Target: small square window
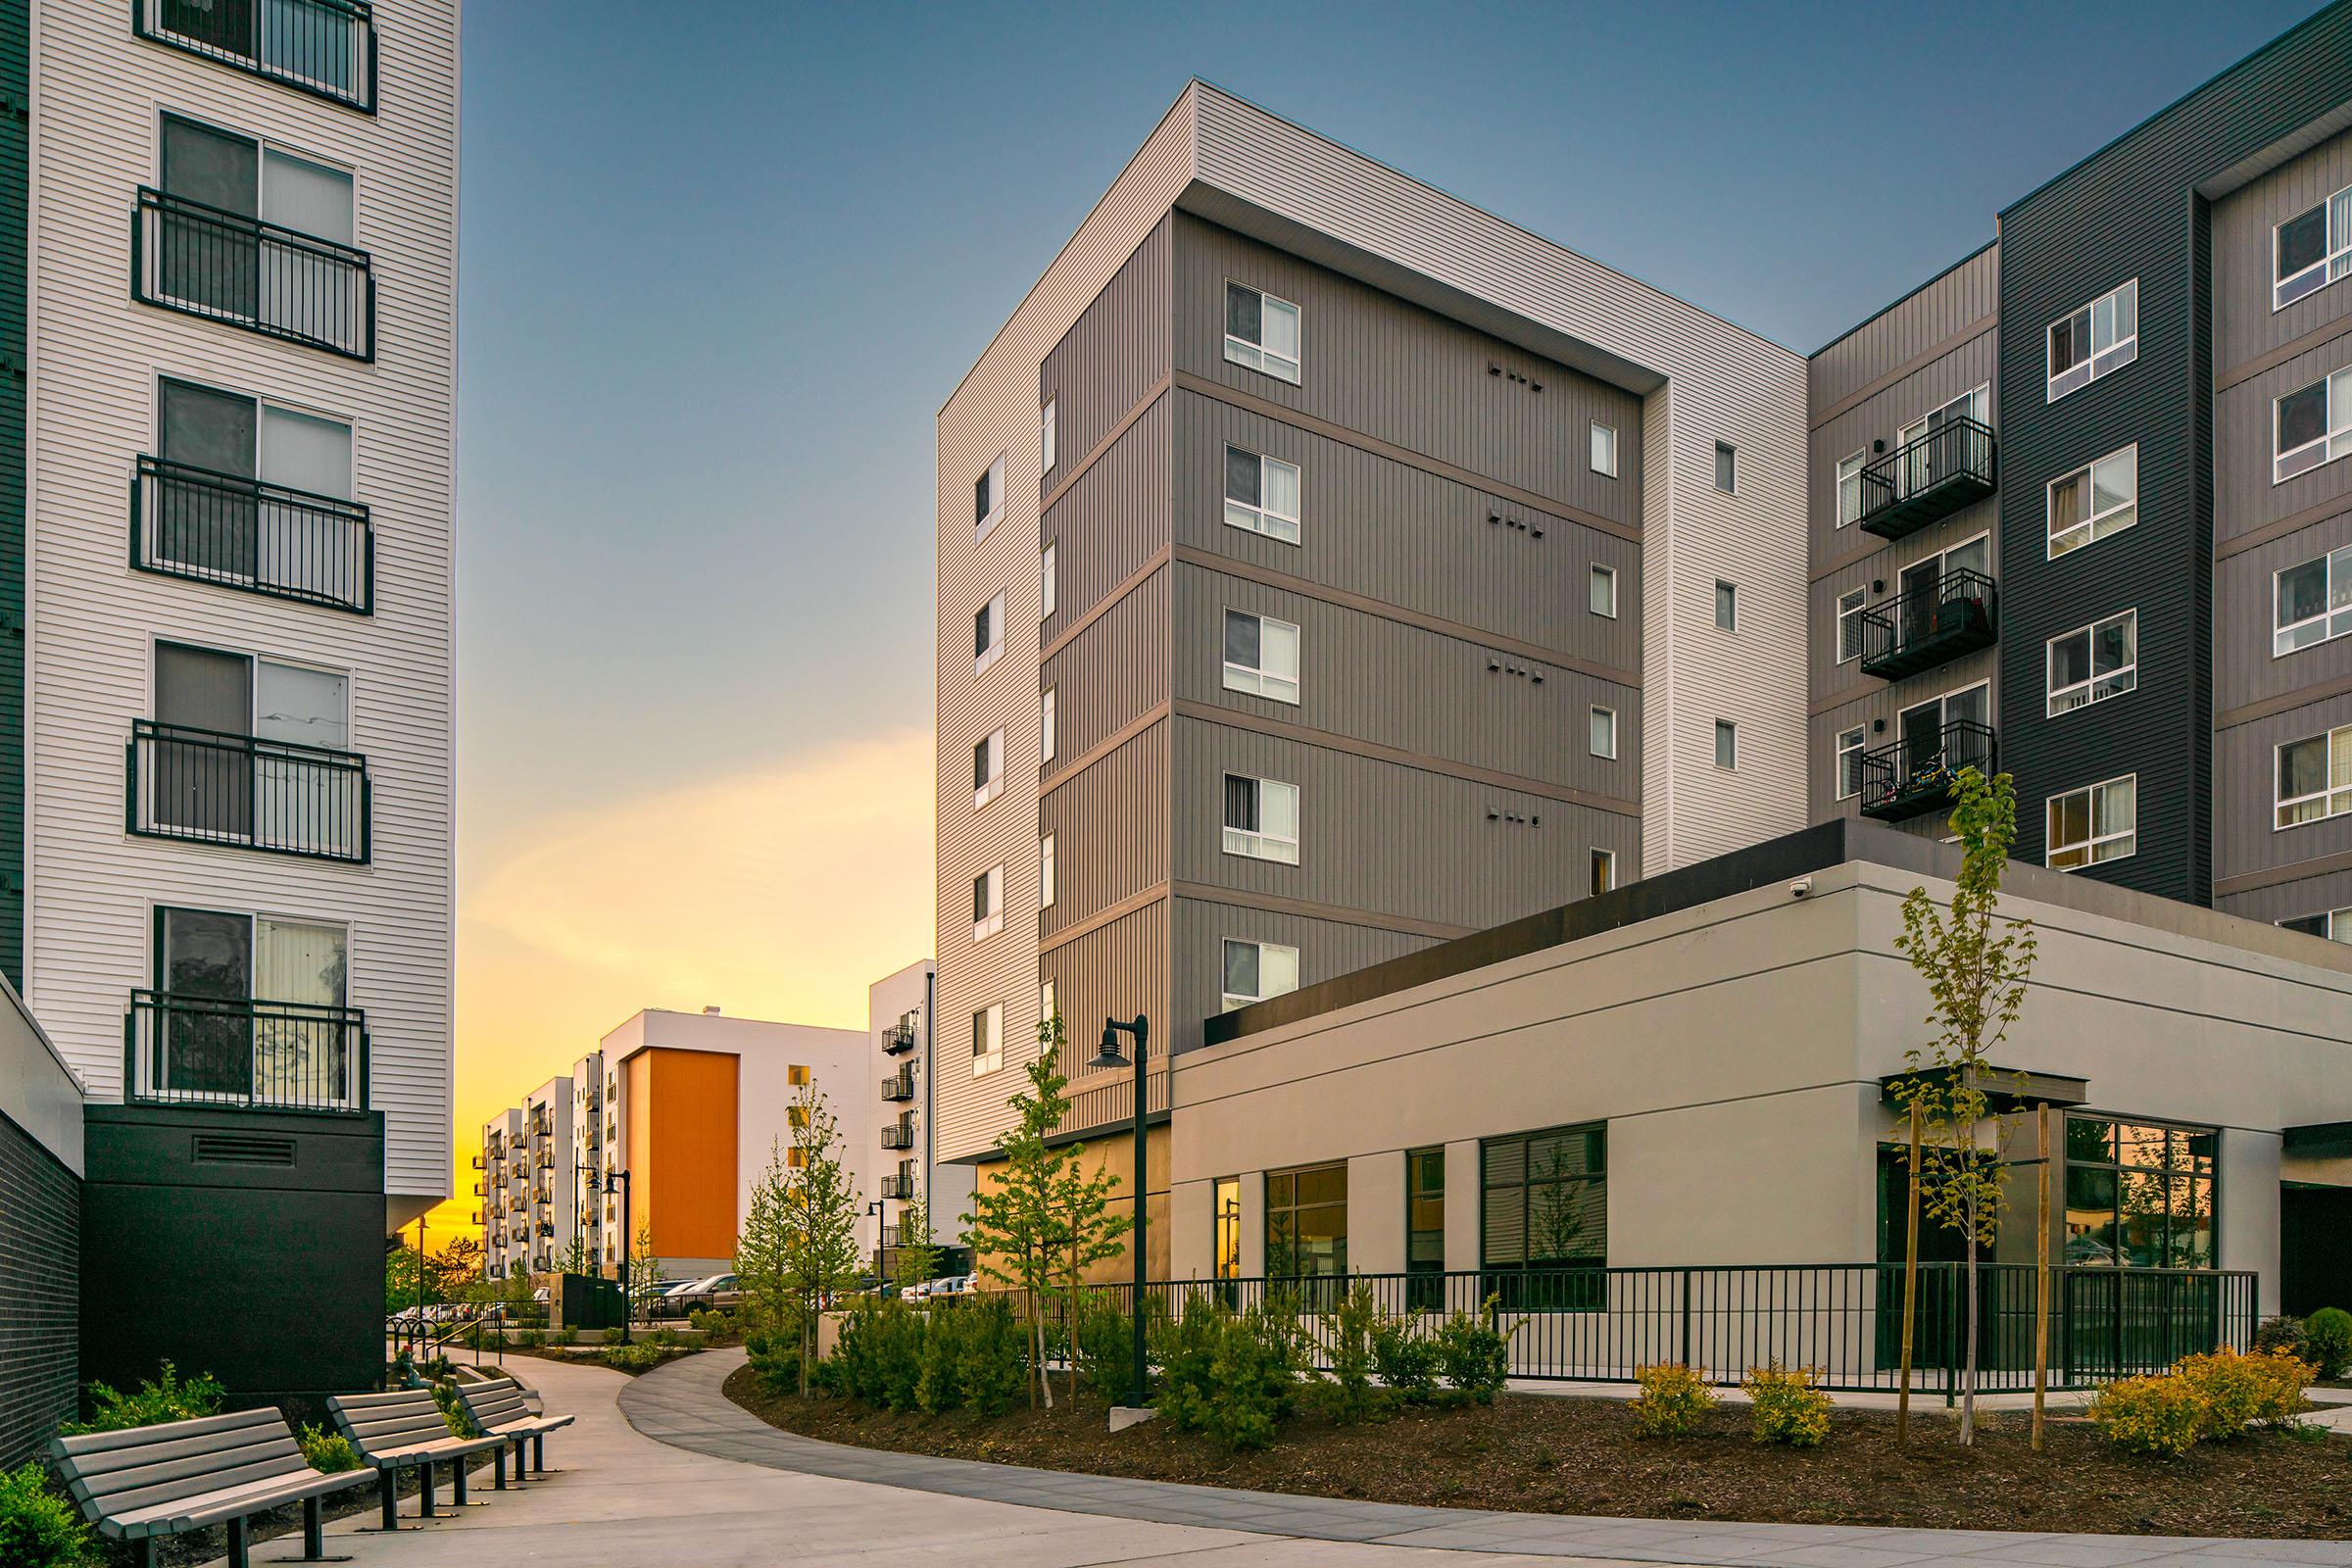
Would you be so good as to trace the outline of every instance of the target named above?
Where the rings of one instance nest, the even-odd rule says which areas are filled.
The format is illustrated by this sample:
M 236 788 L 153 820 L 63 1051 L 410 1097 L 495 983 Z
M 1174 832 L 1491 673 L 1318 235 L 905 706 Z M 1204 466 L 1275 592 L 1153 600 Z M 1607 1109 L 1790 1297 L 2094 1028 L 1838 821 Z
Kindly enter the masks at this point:
M 1595 895 L 1608 893 L 1616 887 L 1615 855 L 1613 851 L 1593 847 L 1590 857 L 1590 893 Z
M 1054 469 L 1057 459 L 1057 399 L 1049 399 L 1043 408 L 1041 416 L 1041 474 L 1050 475 Z
M 1230 609 L 1225 612 L 1223 688 L 1295 705 L 1299 701 L 1299 629 L 1296 624 Z
M 1299 543 L 1299 469 L 1297 466 L 1239 448 L 1226 448 L 1224 518 L 1225 524 L 1293 544 Z
M 1298 306 L 1244 284 L 1227 283 L 1224 357 L 1227 361 L 1296 384 L 1300 381 L 1300 314 Z
M 1043 549 L 1041 557 L 1041 617 L 1050 618 L 1057 612 L 1057 543 L 1049 541 Z
M 1736 493 L 1737 483 L 1737 451 L 1732 444 L 1720 441 L 1715 443 L 1714 455 L 1715 470 L 1714 484 L 1718 490 L 1727 493 Z
M 1295 784 L 1227 773 L 1224 777 L 1223 852 L 1233 856 L 1298 864 L 1299 859 L 1299 792 Z
M 985 537 L 1002 517 L 1004 501 L 1004 459 L 1001 454 L 975 481 L 975 537 Z
M 2135 775 L 2129 775 L 2049 799 L 2046 808 L 2046 864 L 2055 869 L 2072 870 L 2105 860 L 2128 858 L 2135 853 Z
M 1714 722 L 1714 741 L 1715 764 L 1719 769 L 1734 770 L 1737 765 L 1737 727 L 1734 721 L 1719 719 Z
M 1590 425 L 1591 445 L 1590 465 L 1592 471 L 1611 477 L 1618 476 L 1617 432 L 1614 427 L 1594 421 Z
M 1222 1010 L 1231 1010 L 1298 989 L 1298 949 L 1290 946 L 1226 939 L 1223 944 L 1223 968 Z
M 1613 760 L 1617 757 L 1617 713 L 1608 708 L 1595 706 L 1590 710 L 1590 750 L 1592 757 Z
M 1737 631 L 1737 585 L 1719 579 L 1715 585 L 1714 613 L 1716 627 L 1728 631 Z
M 1618 612 L 1617 571 L 1613 567 L 1595 564 L 1591 568 L 1590 607 L 1592 613 L 1615 619 Z

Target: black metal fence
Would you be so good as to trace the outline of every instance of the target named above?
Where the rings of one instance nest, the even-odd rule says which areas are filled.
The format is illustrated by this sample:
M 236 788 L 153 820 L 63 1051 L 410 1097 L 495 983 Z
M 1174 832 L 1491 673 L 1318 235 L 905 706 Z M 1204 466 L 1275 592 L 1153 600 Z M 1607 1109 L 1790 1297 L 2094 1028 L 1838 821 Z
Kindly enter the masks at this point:
M 1997 609 L 1996 586 L 1988 575 L 1966 567 L 1940 571 L 1936 578 L 1904 588 L 1892 599 L 1860 612 L 1861 663 L 1866 672 L 1922 656 L 1923 651 L 1947 642 L 1990 640 Z
M 283 1002 L 212 998 L 135 990 L 124 1022 L 124 1100 L 150 1103 L 225 1104 L 256 1108 L 365 1112 L 368 1102 L 368 1041 L 362 1009 Z
M 145 187 L 139 189 L 133 228 L 133 294 L 137 300 L 363 360 L 372 359 L 373 299 L 371 262 L 367 252 L 207 204 Z
M 136 568 L 360 613 L 372 612 L 373 537 L 367 506 L 141 455 L 132 493 L 130 564 Z
M 1867 464 L 1861 471 L 1861 525 L 1873 532 L 1922 524 L 1991 489 L 1994 482 L 1994 436 L 1989 427 L 1977 419 L 1963 417 L 1947 420 Z
M 1896 820 L 1933 809 L 1947 800 L 1959 770 L 1972 765 L 1988 777 L 1997 769 L 1997 738 L 1992 726 L 1973 720 L 1952 720 L 1929 734 L 1905 738 L 1862 754 L 1858 763 L 1860 808 L 1865 815 Z
M 126 829 L 136 835 L 230 845 L 308 858 L 366 863 L 371 855 L 371 795 L 365 757 L 354 754 L 138 718 L 126 754 Z
M 1638 1367 L 1669 1361 L 1703 1369 L 1710 1381 L 1729 1386 L 1767 1361 L 1819 1368 L 1824 1387 L 1843 1391 L 1892 1390 L 1900 1378 L 1904 1277 L 1902 1264 L 1498 1270 L 1149 1283 L 1145 1288 L 1153 1314 L 1177 1316 L 1196 1303 L 1221 1302 L 1239 1310 L 1260 1305 L 1300 1314 L 1317 1369 L 1326 1368 L 1327 1326 L 1317 1320 L 1360 1283 L 1387 1314 L 1483 1312 L 1491 1301 L 1509 1332 L 1510 1376 L 1533 1381 L 1630 1382 Z M 2082 1387 L 2169 1367 L 2181 1356 L 2226 1346 L 2249 1349 L 2257 1321 L 2257 1277 L 2249 1272 L 2054 1266 L 2050 1269 L 2049 1380 L 2053 1388 Z M 1989 1391 L 2030 1391 L 2034 1374 L 2036 1279 L 2032 1264 L 1980 1264 L 1977 1269 L 1979 1388 Z M 1922 1263 L 1915 1310 L 1912 1387 L 1933 1392 L 1959 1390 L 1968 1356 L 1968 1267 L 1959 1263 Z M 1133 1286 L 1104 1285 L 1096 1289 L 1126 1310 Z
M 372 114 L 376 97 L 375 37 L 371 7 L 361 0 L 135 0 L 134 26 L 137 34 Z

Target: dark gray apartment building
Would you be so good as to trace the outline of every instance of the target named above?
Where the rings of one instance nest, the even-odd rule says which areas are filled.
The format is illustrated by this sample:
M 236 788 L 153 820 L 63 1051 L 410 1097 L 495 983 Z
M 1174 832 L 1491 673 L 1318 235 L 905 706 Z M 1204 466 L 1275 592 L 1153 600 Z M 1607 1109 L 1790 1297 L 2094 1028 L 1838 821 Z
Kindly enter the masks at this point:
M 2352 7 L 2331 6 L 2002 211 L 1993 242 L 1813 355 L 1808 369 L 1811 813 L 1862 814 L 1941 833 L 1951 768 L 1994 760 L 2019 783 L 2022 858 L 2198 905 L 2352 938 Z

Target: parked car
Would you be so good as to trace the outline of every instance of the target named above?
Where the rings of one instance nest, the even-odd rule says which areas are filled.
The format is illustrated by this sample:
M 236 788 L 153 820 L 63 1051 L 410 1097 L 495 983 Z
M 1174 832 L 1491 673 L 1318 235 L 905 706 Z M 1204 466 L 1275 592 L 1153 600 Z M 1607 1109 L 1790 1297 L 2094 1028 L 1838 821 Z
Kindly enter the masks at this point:
M 925 1295 L 946 1297 L 968 1295 L 973 1289 L 973 1277 L 969 1275 L 956 1275 L 933 1280 L 924 1287 Z

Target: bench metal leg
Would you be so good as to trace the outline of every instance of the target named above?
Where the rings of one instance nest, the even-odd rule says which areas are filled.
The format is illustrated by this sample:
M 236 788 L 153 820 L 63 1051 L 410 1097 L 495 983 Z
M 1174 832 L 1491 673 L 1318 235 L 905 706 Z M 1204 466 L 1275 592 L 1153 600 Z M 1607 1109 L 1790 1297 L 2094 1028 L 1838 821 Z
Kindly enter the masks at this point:
M 227 1522 L 227 1558 L 228 1568 L 250 1568 L 249 1534 L 248 1521 L 240 1516 Z
M 505 1445 L 501 1444 L 492 1449 L 494 1470 L 494 1490 L 501 1491 L 508 1490 Z
M 435 1497 L 434 1467 L 430 1459 L 417 1466 L 420 1485 L 419 1494 L 419 1517 L 429 1518 L 435 1515 Z
M 534 1455 L 534 1469 L 541 1474 L 545 1474 L 544 1435 L 532 1437 Z
M 387 1465 L 379 1469 L 380 1528 L 386 1532 L 396 1532 L 399 1528 L 397 1512 L 397 1466 Z
M 132 1544 L 132 1557 L 135 1568 L 156 1568 L 157 1560 L 156 1539 L 152 1537 L 145 1537 Z
M 305 1498 L 303 1506 L 304 1560 L 315 1561 L 323 1559 L 323 1523 L 321 1500 L 317 1497 Z
M 463 1455 L 456 1455 L 451 1460 L 452 1484 L 454 1503 L 461 1508 L 467 1505 L 466 1489 L 467 1485 L 466 1458 Z
M 527 1472 L 527 1440 L 519 1437 L 514 1440 L 514 1477 L 518 1483 L 524 1480 Z

